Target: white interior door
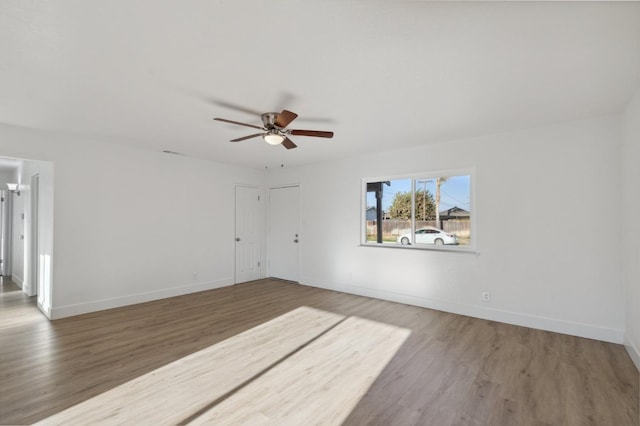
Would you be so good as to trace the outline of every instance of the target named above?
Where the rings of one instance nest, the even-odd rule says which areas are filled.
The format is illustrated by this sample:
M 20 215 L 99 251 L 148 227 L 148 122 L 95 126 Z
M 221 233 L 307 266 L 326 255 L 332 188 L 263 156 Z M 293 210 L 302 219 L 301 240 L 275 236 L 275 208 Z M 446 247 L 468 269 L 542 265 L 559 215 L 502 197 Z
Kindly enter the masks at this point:
M 299 215 L 300 199 L 298 186 L 271 188 L 269 192 L 269 231 L 268 236 L 269 276 L 297 282 L 299 281 Z
M 253 187 L 236 186 L 235 225 L 235 282 L 239 283 L 254 280 L 260 278 L 261 265 L 260 256 L 259 208 L 259 194 L 258 189 Z

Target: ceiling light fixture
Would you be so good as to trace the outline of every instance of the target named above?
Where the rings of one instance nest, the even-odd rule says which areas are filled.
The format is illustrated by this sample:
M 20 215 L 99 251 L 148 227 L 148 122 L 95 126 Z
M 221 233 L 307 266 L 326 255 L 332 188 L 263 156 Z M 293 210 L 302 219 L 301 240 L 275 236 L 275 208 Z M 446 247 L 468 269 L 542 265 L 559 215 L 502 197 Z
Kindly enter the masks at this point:
M 284 141 L 285 137 L 278 133 L 278 131 L 274 129 L 263 135 L 263 139 L 268 143 L 272 145 L 278 145 L 282 143 Z

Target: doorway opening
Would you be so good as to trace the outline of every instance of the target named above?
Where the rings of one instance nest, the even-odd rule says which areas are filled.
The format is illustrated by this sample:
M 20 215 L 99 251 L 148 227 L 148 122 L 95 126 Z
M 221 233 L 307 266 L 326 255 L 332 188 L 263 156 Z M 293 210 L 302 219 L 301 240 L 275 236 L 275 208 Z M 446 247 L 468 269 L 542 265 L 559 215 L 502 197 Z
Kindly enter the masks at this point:
M 53 234 L 53 163 L 42 161 L 14 158 L 0 157 L 0 273 L 5 280 L 12 280 L 27 296 L 37 296 L 37 306 L 47 317 L 51 319 L 52 299 L 52 280 Z

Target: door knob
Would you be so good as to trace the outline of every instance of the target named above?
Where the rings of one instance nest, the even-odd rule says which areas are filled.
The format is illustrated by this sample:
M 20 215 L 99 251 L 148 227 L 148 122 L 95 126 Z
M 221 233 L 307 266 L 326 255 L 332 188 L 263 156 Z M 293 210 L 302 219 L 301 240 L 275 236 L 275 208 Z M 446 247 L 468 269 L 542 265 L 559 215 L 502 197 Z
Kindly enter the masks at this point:
M 299 240 L 298 239 L 294 239 L 293 241 L 294 243 L 298 243 Z
M 237 242 L 241 241 L 240 240 L 239 236 L 238 238 L 237 236 L 235 240 L 237 241 L 235 242 Z

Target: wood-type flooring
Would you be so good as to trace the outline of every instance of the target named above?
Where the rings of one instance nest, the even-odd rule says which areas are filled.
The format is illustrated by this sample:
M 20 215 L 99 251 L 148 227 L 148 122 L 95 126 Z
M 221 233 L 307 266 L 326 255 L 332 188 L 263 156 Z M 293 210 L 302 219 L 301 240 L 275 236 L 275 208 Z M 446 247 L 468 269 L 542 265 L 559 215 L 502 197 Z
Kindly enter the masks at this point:
M 215 374 L 215 362 L 199 373 L 197 358 L 207 353 L 222 353 L 244 335 L 244 346 L 253 339 L 255 344 L 238 352 L 237 362 L 223 367 L 236 380 L 221 396 L 202 399 L 209 404 L 198 408 L 178 403 L 167 409 L 152 396 L 179 386 L 169 375 L 148 389 L 145 403 L 157 410 L 180 412 L 165 423 L 251 424 L 295 424 L 306 419 L 312 423 L 356 425 L 639 425 L 639 374 L 624 348 L 620 345 L 525 328 L 269 279 L 188 295 L 52 321 L 48 321 L 35 307 L 35 302 L 5 278 L 0 287 L 0 424 L 28 424 L 55 419 L 95 399 L 122 393 L 127 386 L 140 385 L 140 381 L 189 362 L 197 369 L 185 383 L 194 385 L 191 397 L 207 392 L 206 374 Z M 323 319 L 302 318 L 291 322 L 290 338 L 274 331 L 272 351 L 260 330 L 294 315 L 305 307 L 322 312 Z M 386 351 L 378 370 L 365 364 L 378 352 L 359 349 L 383 342 L 397 329 L 406 330 L 395 349 Z M 324 403 L 292 402 L 318 383 L 320 389 L 332 389 Z M 355 321 L 355 334 L 336 334 L 346 321 Z M 327 321 L 331 336 L 312 331 L 320 322 Z M 344 416 L 333 417 L 329 414 L 340 411 L 341 403 L 350 404 Z M 366 374 L 369 378 L 365 387 L 350 385 Z M 252 371 L 244 357 L 260 361 Z M 286 397 L 284 389 L 300 389 Z M 373 322 L 381 324 L 384 331 L 377 331 Z M 135 419 L 137 424 L 145 423 L 144 417 Z M 344 364 L 353 361 L 360 369 Z

